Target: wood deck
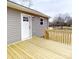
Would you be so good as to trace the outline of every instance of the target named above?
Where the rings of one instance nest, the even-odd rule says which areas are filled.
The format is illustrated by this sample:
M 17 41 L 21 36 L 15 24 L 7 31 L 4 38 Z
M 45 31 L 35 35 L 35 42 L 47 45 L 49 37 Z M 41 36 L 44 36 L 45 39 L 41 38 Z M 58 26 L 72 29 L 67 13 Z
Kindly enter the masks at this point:
M 71 56 L 71 46 L 68 46 L 67 44 L 67 46 L 63 44 L 49 40 L 46 40 L 42 38 L 34 37 L 32 39 L 19 42 L 8 45 L 8 59 L 72 59 Z

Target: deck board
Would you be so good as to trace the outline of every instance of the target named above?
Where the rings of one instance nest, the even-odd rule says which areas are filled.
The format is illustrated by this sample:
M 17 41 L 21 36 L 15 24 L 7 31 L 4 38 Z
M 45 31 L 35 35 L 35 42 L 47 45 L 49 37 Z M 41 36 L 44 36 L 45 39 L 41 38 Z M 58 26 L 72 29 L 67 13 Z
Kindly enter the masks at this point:
M 66 46 L 66 45 L 53 41 L 52 43 L 50 40 L 46 40 L 41 38 L 37 38 L 37 40 L 35 36 L 35 39 L 31 40 L 27 40 L 30 42 L 42 48 L 44 48 L 48 50 L 50 50 L 50 51 L 63 56 L 69 59 L 71 58 L 71 46 Z M 41 39 L 41 40 L 40 41 L 40 39 Z
M 71 47 L 70 47 L 66 48 L 68 47 L 64 45 L 59 43 L 50 41 L 51 40 L 46 40 L 41 38 L 35 37 L 31 38 L 33 39 L 23 41 L 16 43 L 8 45 L 8 59 L 71 59 Z

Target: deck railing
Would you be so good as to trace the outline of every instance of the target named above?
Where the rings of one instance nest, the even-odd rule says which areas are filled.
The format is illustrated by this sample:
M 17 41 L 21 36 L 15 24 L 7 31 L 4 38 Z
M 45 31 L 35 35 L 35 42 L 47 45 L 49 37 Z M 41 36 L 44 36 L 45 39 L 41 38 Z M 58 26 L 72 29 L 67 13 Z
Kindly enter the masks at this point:
M 69 45 L 71 45 L 71 37 L 72 31 L 70 30 L 62 30 L 58 29 L 60 30 L 54 29 L 50 30 L 45 30 L 45 36 L 43 36 L 47 39 L 53 40 L 59 42 Z

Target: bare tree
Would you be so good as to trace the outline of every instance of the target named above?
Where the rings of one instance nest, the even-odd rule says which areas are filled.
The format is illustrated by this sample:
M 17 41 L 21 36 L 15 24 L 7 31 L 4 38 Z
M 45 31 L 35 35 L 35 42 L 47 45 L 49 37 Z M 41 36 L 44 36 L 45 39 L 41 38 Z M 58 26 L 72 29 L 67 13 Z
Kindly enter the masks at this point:
M 50 26 L 56 27 L 57 26 L 58 27 L 59 25 L 62 29 L 64 25 L 65 26 L 72 26 L 72 17 L 71 17 L 67 14 L 60 14 L 52 19 L 54 20 L 51 24 L 50 22 Z
M 21 0 L 22 2 L 20 3 L 27 5 L 29 7 L 33 6 L 32 5 L 32 0 Z
M 26 6 L 30 8 L 32 5 L 32 0 L 6 0 L 8 1 L 12 1 L 19 4 Z
M 64 25 L 64 19 L 60 16 L 56 16 L 58 17 L 55 17 L 53 22 L 53 26 L 61 26 L 62 29 Z
M 72 26 L 72 17 L 68 16 L 66 16 L 65 19 L 66 22 L 65 22 L 67 26 Z

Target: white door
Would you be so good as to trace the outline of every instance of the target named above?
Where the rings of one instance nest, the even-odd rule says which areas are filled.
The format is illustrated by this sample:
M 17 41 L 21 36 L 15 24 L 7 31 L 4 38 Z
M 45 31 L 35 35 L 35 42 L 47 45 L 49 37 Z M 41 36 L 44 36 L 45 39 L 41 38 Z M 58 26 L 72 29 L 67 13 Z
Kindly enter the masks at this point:
M 31 37 L 30 34 L 31 31 L 29 30 L 31 30 L 30 25 L 30 20 L 31 20 L 29 15 L 23 14 L 21 16 L 21 39 L 24 40 L 29 39 Z

